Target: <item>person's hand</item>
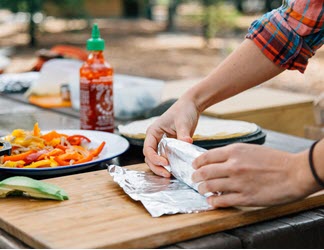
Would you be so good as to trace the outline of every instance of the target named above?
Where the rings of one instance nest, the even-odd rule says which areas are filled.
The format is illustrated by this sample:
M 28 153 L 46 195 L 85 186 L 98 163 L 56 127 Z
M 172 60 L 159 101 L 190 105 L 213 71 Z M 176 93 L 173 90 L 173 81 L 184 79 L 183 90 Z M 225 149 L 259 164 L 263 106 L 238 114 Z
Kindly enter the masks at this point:
M 199 113 L 195 105 L 192 101 L 181 98 L 173 105 L 157 120 L 147 129 L 143 152 L 145 156 L 145 161 L 154 173 L 158 175 L 166 177 L 170 177 L 170 174 L 163 166 L 169 165 L 167 159 L 157 154 L 157 150 L 158 144 L 164 133 L 169 137 L 175 138 L 191 143 L 193 142 L 192 137 L 198 121 L 199 117 Z
M 208 203 L 214 207 L 243 206 L 264 206 L 282 204 L 303 198 L 317 191 L 315 182 L 308 165 L 307 150 L 301 153 L 295 154 L 279 151 L 258 145 L 237 143 L 223 147 L 210 150 L 195 159 L 192 166 L 196 169 L 192 177 L 193 181 L 199 183 L 199 193 L 204 194 L 210 192 L 217 194 L 217 190 L 224 193 L 219 196 L 215 195 L 208 197 Z

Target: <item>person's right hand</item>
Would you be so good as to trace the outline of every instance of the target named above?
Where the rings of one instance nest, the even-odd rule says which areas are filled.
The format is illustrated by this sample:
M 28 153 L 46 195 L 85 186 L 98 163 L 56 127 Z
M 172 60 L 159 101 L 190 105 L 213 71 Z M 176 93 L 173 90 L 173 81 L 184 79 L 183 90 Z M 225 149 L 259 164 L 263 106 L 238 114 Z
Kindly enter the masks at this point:
M 199 117 L 199 113 L 197 107 L 190 99 L 180 98 L 177 102 L 172 105 L 165 113 L 150 126 L 146 132 L 146 137 L 145 139 L 143 152 L 145 156 L 145 161 L 154 173 L 158 175 L 166 177 L 170 177 L 170 174 L 163 166 L 169 165 L 167 159 L 157 154 L 158 144 L 164 134 L 171 138 L 177 138 L 177 139 L 191 143 L 193 142 L 192 137 L 198 122 Z

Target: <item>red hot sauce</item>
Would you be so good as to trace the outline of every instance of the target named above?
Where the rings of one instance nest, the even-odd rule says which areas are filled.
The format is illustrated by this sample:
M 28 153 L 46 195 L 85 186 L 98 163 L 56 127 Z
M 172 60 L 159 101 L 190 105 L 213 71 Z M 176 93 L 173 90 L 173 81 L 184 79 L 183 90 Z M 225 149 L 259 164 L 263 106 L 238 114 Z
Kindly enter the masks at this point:
M 80 69 L 80 119 L 81 129 L 105 131 L 108 132 L 114 132 L 113 91 L 113 69 L 108 62 L 105 61 L 103 53 L 104 47 L 104 40 L 100 38 L 98 26 L 94 24 L 92 32 L 92 38 L 87 41 L 87 48 L 90 52 L 89 57 Z

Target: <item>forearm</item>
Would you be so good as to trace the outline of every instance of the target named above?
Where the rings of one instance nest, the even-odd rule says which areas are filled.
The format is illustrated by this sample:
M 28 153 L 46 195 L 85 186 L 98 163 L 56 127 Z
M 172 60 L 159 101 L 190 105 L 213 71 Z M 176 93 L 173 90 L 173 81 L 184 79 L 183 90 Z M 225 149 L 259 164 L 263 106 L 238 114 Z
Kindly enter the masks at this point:
M 254 86 L 258 85 L 282 72 L 284 69 L 279 67 L 269 60 L 251 40 L 246 40 L 213 71 L 204 79 L 184 94 L 183 98 L 187 98 L 194 101 L 197 108 L 201 112 L 210 106 Z

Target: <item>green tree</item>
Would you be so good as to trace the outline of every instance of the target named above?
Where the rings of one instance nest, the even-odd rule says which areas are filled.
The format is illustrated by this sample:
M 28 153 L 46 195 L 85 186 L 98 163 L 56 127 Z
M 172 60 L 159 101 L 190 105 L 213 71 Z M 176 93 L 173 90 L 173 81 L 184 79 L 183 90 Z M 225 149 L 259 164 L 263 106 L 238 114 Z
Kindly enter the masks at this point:
M 33 18 L 34 14 L 39 11 L 41 10 L 42 0 L 1 0 L 0 3 L 0 7 L 8 9 L 15 13 L 20 11 L 24 12 L 28 12 L 30 14 L 29 27 L 30 43 L 29 41 L 30 46 L 35 46 L 36 44 L 36 38 L 35 34 L 36 30 L 36 24 Z
M 234 27 L 236 19 L 238 15 L 238 11 L 225 4 L 223 0 L 202 0 L 204 8 L 203 13 L 201 18 L 202 24 L 202 32 L 207 44 L 212 37 L 214 37 L 216 33 L 224 29 L 229 29 Z
M 28 31 L 30 37 L 29 46 L 35 46 L 37 42 L 36 37 L 37 28 L 37 24 L 33 18 L 35 13 L 40 12 L 44 12 L 45 4 L 55 6 L 63 15 L 61 16 L 76 17 L 80 17 L 80 16 L 84 17 L 85 13 L 83 6 L 83 0 L 61 0 L 59 1 L 53 0 L 0 0 L 0 8 L 8 9 L 15 13 L 20 12 L 26 12 L 30 14 L 29 25 Z

